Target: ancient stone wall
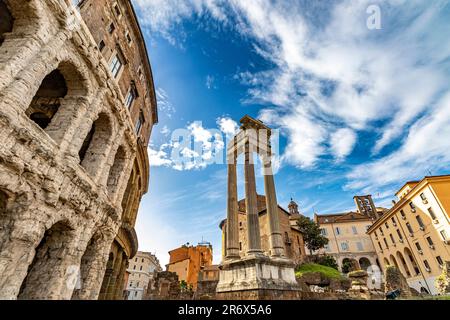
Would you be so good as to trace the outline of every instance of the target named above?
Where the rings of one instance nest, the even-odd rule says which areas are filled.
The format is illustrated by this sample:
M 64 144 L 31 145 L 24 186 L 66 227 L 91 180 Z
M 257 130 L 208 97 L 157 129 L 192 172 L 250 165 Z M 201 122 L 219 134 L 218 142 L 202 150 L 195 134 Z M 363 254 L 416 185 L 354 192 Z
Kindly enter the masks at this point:
M 38 0 L 22 1 L 2 0 L 14 18 L 12 30 L 1 35 L 4 40 L 0 48 L 0 299 L 94 299 L 98 297 L 110 254 L 111 244 L 122 224 L 122 201 L 138 150 L 134 122 L 124 105 L 124 98 L 89 30 L 69 0 Z M 122 259 L 120 267 L 125 270 L 126 266 Z M 57 70 L 58 76 L 48 76 Z M 46 90 L 56 86 L 57 90 Z

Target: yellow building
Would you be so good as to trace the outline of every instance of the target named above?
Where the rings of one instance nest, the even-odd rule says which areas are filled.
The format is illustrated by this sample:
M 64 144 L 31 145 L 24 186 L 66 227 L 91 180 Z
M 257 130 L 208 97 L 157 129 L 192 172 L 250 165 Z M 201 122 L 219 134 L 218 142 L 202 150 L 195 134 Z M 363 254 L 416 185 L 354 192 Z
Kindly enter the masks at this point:
M 420 181 L 407 182 L 396 194 L 398 200 L 390 210 L 384 214 L 367 230 L 373 242 L 383 269 L 388 265 L 396 265 L 407 279 L 409 285 L 419 291 L 435 294 L 437 293 L 434 283 L 435 278 L 442 273 L 442 268 L 446 261 L 450 261 L 450 222 L 449 218 L 450 206 L 450 175 L 434 176 L 426 177 Z
M 382 208 L 376 208 L 372 200 L 371 196 L 356 196 L 354 199 L 358 210 L 343 213 L 329 214 L 315 214 L 314 219 L 321 229 L 322 235 L 328 238 L 329 242 L 324 248 L 315 253 L 332 255 L 335 258 L 341 271 L 346 272 L 353 270 L 360 269 L 366 270 L 371 266 L 377 266 L 381 268 L 380 264 L 378 260 L 375 248 L 370 237 L 366 232 L 375 220 L 383 214 L 386 209 Z

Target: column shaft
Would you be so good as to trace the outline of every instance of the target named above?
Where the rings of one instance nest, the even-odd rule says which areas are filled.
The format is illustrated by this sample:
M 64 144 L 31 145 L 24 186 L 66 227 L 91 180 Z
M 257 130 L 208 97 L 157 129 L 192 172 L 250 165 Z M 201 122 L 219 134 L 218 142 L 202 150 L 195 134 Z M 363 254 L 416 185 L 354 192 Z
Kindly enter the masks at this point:
M 285 256 L 283 241 L 279 222 L 278 207 L 276 194 L 273 174 L 270 161 L 264 161 L 265 170 L 264 181 L 266 201 L 266 205 L 269 222 L 269 230 L 270 248 L 270 252 L 271 256 L 278 257 Z
M 248 142 L 245 148 L 245 164 L 244 168 L 245 174 L 245 193 L 246 201 L 247 227 L 247 239 L 248 245 L 247 254 L 255 254 L 262 253 L 259 223 L 259 219 L 257 205 L 257 200 L 256 185 L 254 168 L 253 157 L 252 152 L 250 152 Z
M 239 236 L 238 217 L 237 184 L 236 161 L 229 161 L 228 166 L 228 182 L 227 217 L 226 228 L 225 233 L 226 235 L 225 239 L 226 243 L 226 259 L 237 259 L 240 257 L 239 252 Z M 233 156 L 232 160 L 235 160 Z

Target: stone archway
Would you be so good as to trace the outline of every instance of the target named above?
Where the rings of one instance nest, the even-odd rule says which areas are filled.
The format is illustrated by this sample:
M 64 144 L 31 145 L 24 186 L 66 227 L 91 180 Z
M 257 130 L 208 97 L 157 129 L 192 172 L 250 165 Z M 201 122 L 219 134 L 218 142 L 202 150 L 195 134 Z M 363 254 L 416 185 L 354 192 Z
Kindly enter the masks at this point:
M 85 168 L 88 173 L 94 178 L 100 173 L 99 166 L 106 160 L 107 156 L 106 151 L 109 146 L 112 139 L 112 123 L 110 118 L 106 113 L 102 112 L 94 122 L 80 149 L 79 154 L 81 166 Z
M 366 257 L 361 257 L 358 262 L 359 262 L 360 268 L 361 269 L 367 271 L 367 270 L 372 264 L 368 258 Z
M 97 230 L 90 240 L 81 259 L 79 274 L 79 283 L 75 288 L 72 295 L 72 300 L 88 300 L 97 299 L 100 292 L 103 277 L 105 273 L 105 267 L 108 268 L 111 264 L 114 258 L 108 255 L 112 236 L 107 236 L 107 232 L 101 230 Z
M 403 270 L 405 273 L 406 278 L 407 278 L 411 277 L 411 273 L 409 269 L 406 261 L 404 257 L 401 252 L 398 251 L 396 254 L 398 261 L 400 261 L 401 267 L 402 265 Z
M 126 163 L 126 154 L 125 150 L 123 146 L 119 146 L 117 150 L 115 155 L 113 164 L 110 169 L 107 182 L 107 188 L 110 195 L 113 196 L 115 195 L 119 186 L 119 183 L 121 180 Z
M 78 233 L 72 228 L 68 222 L 61 221 L 56 223 L 46 231 L 41 241 L 36 248 L 33 260 L 29 266 L 27 274 L 23 281 L 19 292 L 18 299 L 59 299 L 63 298 L 63 293 L 69 291 L 67 280 L 68 280 L 68 269 L 73 266 L 73 254 L 70 250 Z
M 390 258 L 390 265 L 395 266 L 396 268 L 400 270 L 397 261 L 393 255 L 390 255 L 389 260 Z
M 75 115 L 79 112 L 80 106 L 88 94 L 88 86 L 86 78 L 71 61 L 63 61 L 53 70 L 44 77 L 31 102 L 25 112 L 26 115 L 50 136 L 55 142 L 60 143 L 63 141 L 71 126 Z

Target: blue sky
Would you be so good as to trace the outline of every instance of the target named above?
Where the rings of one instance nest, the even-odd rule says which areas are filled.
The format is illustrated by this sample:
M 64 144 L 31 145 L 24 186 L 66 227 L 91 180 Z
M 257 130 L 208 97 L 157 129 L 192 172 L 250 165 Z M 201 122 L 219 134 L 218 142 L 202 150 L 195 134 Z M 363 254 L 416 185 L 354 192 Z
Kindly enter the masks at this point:
M 450 1 L 360 1 L 166 0 L 134 0 L 149 52 L 158 97 L 159 123 L 154 128 L 149 148 L 151 169 L 149 193 L 143 198 L 136 226 L 141 250 L 155 252 L 163 264 L 168 262 L 167 251 L 187 242 L 195 244 L 203 239 L 213 243 L 215 263 L 220 263 L 221 234 L 217 224 L 226 216 L 226 165 L 210 159 L 220 159 L 225 140 L 235 132 L 240 118 L 247 114 L 262 120 L 280 133 L 278 167 L 275 179 L 279 204 L 286 206 L 292 196 L 298 203 L 303 213 L 310 216 L 315 212 L 330 213 L 354 209 L 353 196 L 359 194 L 372 194 L 377 205 L 389 206 L 395 192 L 405 181 L 450 172 L 450 23 Z M 374 16 L 373 5 L 379 10 L 381 28 L 369 28 L 366 21 Z M 263 193 L 262 176 L 258 175 L 258 192 Z M 185 138 L 176 139 L 181 132 Z M 238 191 L 243 196 L 241 184 Z

